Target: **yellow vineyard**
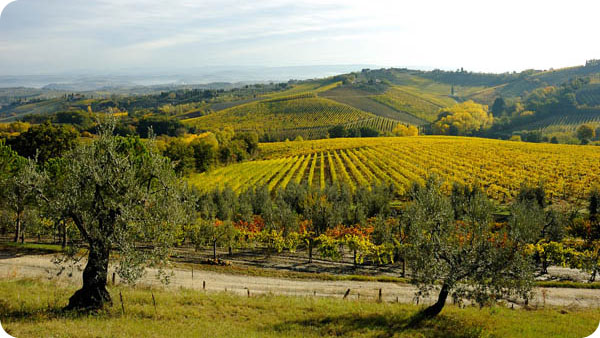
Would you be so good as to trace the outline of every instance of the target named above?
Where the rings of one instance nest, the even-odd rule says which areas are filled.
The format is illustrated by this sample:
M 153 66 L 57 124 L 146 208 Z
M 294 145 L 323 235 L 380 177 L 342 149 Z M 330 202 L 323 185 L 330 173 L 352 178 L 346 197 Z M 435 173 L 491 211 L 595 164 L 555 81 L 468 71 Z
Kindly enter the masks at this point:
M 314 187 L 323 188 L 336 182 L 346 182 L 352 187 L 365 184 L 391 182 L 402 193 L 415 181 L 422 182 L 425 177 L 434 173 L 446 180 L 448 184 L 455 182 L 466 184 L 479 183 L 494 200 L 509 201 L 518 190 L 521 183 L 527 181 L 532 183 L 543 182 L 552 198 L 567 199 L 582 197 L 595 184 L 600 183 L 600 149 L 596 147 L 525 143 L 485 139 L 435 136 L 421 137 L 390 138 L 332 139 L 298 142 L 286 142 L 261 144 L 262 159 L 228 166 L 191 177 L 191 181 L 201 189 L 229 186 L 239 192 L 250 186 L 265 185 L 270 189 L 284 188 L 290 182 L 307 183 Z

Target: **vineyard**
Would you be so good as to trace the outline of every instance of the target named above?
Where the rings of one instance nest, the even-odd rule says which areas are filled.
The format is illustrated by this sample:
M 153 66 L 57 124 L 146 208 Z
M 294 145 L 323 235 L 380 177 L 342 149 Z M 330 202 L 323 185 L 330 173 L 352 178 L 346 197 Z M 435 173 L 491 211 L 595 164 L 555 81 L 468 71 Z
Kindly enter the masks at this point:
M 246 104 L 227 109 L 219 112 L 183 121 L 200 129 L 215 130 L 227 125 L 232 127 L 236 130 L 250 130 L 261 131 L 304 128 L 309 127 L 325 127 L 373 118 L 373 115 L 359 110 L 355 108 L 322 98 L 304 97 L 306 93 L 299 98 L 280 98 Z
M 319 96 L 328 98 L 336 101 L 379 116 L 395 120 L 414 125 L 422 125 L 427 122 L 417 117 L 416 116 L 403 110 L 399 110 L 394 107 L 375 100 L 377 96 L 369 92 L 357 89 L 346 87 L 337 87 L 337 88 L 324 92 L 320 93 Z
M 293 97 L 299 95 L 310 94 L 312 97 L 319 93 L 330 90 L 337 87 L 341 85 L 341 82 L 334 82 L 320 81 L 310 81 L 305 83 L 292 85 L 292 88 L 280 92 L 264 95 L 263 98 L 274 99 L 289 97 Z
M 594 84 L 577 91 L 576 96 L 577 102 L 582 105 L 585 105 L 589 107 L 600 106 L 600 84 Z
M 584 124 L 600 124 L 600 109 L 584 109 L 586 110 L 581 110 L 577 113 L 554 116 L 536 121 L 519 127 L 520 129 L 539 130 L 543 132 L 555 131 L 570 132 L 574 132 L 579 125 Z
M 484 139 L 451 137 L 407 137 L 403 138 L 338 139 L 297 142 L 282 142 L 262 145 L 263 159 L 229 166 L 191 177 L 191 182 L 200 188 L 206 190 L 218 187 L 229 186 L 238 192 L 255 185 L 267 185 L 270 190 L 283 188 L 291 182 L 304 183 L 321 188 L 337 182 L 345 182 L 352 187 L 366 184 L 388 182 L 394 184 L 401 195 L 414 182 L 422 182 L 425 177 L 434 173 L 446 180 L 447 184 L 454 182 L 465 184 L 479 183 L 487 192 L 489 196 L 499 201 L 508 201 L 514 196 L 523 181 L 544 182 L 551 197 L 558 199 L 578 197 L 588 191 L 592 185 L 598 183 L 600 176 L 600 153 L 594 147 L 522 143 Z
M 416 91 L 408 87 L 392 87 L 382 95 L 375 96 L 374 99 L 382 104 L 387 105 L 397 110 L 406 112 L 426 121 L 434 121 L 440 109 L 444 107 L 452 106 L 455 102 L 454 100 L 448 97 L 441 96 Z
M 322 139 L 328 137 L 328 132 L 331 126 L 319 126 L 315 127 L 309 127 L 285 129 L 271 129 L 263 130 L 271 136 L 283 140 L 288 139 L 292 140 L 299 135 L 305 139 Z M 383 133 L 388 133 L 392 132 L 399 122 L 398 121 L 378 116 L 340 124 L 341 125 L 348 129 L 365 127 L 377 130 Z

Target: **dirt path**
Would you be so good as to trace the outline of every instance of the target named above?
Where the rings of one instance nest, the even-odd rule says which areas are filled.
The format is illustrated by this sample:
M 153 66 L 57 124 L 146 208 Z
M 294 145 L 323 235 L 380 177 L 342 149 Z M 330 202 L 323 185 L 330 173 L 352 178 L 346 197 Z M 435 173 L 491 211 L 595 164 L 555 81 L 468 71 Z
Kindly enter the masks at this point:
M 413 303 L 415 288 L 408 284 L 373 282 L 309 280 L 235 275 L 198 270 L 194 270 L 193 275 L 191 270 L 175 269 L 170 283 L 166 288 L 189 288 L 201 290 L 205 281 L 207 291 L 226 291 L 246 295 L 249 289 L 251 294 L 263 294 L 270 293 L 280 295 L 307 296 L 343 297 L 346 291 L 350 289 L 349 299 L 377 299 L 381 288 L 384 301 L 393 302 Z M 81 271 L 74 270 L 70 277 L 68 271 L 57 277 L 58 267 L 51 262 L 53 255 L 30 255 L 20 257 L 0 259 L 0 278 L 38 277 L 58 280 L 70 283 L 81 284 Z M 560 288 L 545 288 L 536 290 L 536 298 L 529 304 L 536 306 L 560 306 L 600 308 L 600 290 Z M 137 284 L 149 286 L 161 286 L 160 282 L 155 277 L 156 271 L 149 270 L 147 275 Z M 431 303 L 434 299 L 421 300 L 422 303 Z

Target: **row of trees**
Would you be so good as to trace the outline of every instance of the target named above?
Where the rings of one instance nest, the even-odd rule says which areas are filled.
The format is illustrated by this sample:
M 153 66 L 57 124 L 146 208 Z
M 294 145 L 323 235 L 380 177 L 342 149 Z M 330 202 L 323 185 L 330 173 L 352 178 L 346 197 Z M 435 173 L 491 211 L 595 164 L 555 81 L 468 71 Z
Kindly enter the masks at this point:
M 419 297 L 438 289 L 438 301 L 423 313 L 431 317 L 440 312 L 449 295 L 458 300 L 469 299 L 483 304 L 510 295 L 528 298 L 536 262 L 531 247 L 545 241 L 562 242 L 570 230 L 564 227 L 578 217 L 548 206 L 542 187 L 524 187 L 515 202 L 509 206 L 510 216 L 501 220 L 494 216 L 495 206 L 478 187 L 455 186 L 449 195 L 438 178 L 429 178 L 424 185 L 414 185 L 401 207 L 393 207 L 391 202 L 399 198 L 391 185 L 359 187 L 354 191 L 342 184 L 321 190 L 293 184 L 273 194 L 260 186 L 237 195 L 230 189 L 203 193 L 195 192 L 177 178 L 171 161 L 161 155 L 152 142 L 143 144 L 139 139 L 115 137 L 113 123 L 101 128 L 93 142 L 80 144 L 62 156 L 43 163 L 23 159 L 5 145 L 0 146 L 2 176 L 0 184 L 3 204 L 10 200 L 25 207 L 13 211 L 36 209 L 40 219 L 53 220 L 57 227 L 72 227 L 77 235 L 69 241 L 70 253 L 75 253 L 80 245 L 88 251 L 88 260 L 83 275 L 83 286 L 69 301 L 69 308 L 96 308 L 111 300 L 106 288 L 108 263 L 111 256 L 121 278 L 132 281 L 137 280 L 148 266 L 164 267 L 172 247 L 187 242 L 196 246 L 211 245 L 216 253 L 216 246 L 233 248 L 240 243 L 265 247 L 273 251 L 307 249 L 309 261 L 315 248 L 323 256 L 332 259 L 341 257 L 341 247 L 354 253 L 354 261 L 358 264 L 366 259 L 378 264 L 406 261 L 412 282 L 419 287 Z M 597 194 L 590 206 L 590 215 L 597 219 Z M 596 233 L 598 225 L 589 216 L 590 231 Z
M 376 137 L 380 135 L 379 131 L 375 129 L 367 127 L 347 127 L 340 125 L 328 129 L 328 134 L 329 138 L 345 138 L 368 137 Z

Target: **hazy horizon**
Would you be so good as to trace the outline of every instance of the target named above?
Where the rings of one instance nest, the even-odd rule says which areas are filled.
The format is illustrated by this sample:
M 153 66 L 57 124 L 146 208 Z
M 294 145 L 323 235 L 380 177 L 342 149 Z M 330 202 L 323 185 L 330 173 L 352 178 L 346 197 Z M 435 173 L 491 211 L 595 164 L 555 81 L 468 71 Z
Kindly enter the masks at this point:
M 0 75 L 22 76 L 31 75 L 130 73 L 134 70 L 172 72 L 199 68 L 272 67 L 359 65 L 451 70 L 463 67 L 467 70 L 498 73 L 536 69 L 558 68 L 585 64 L 586 60 L 600 57 L 600 46 L 594 43 L 595 17 L 600 5 L 580 0 L 575 0 L 566 5 L 562 2 L 522 1 L 511 0 L 496 4 L 467 0 L 451 2 L 424 1 L 417 4 L 405 4 L 380 1 L 307 1 L 273 0 L 249 3 L 233 0 L 220 1 L 160 0 L 91 0 L 84 2 L 73 0 L 18 0 L 8 3 L 0 18 Z

